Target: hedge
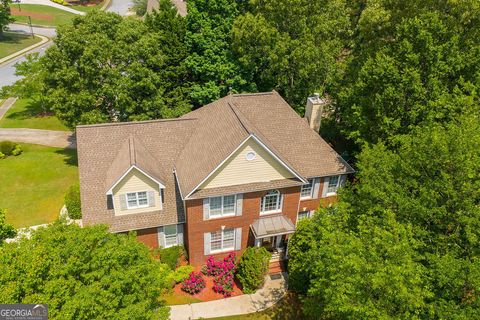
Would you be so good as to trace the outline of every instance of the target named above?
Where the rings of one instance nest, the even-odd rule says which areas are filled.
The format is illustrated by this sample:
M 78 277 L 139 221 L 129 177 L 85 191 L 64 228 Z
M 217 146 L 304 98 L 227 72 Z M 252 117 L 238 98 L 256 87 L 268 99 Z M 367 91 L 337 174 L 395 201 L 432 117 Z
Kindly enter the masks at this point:
M 248 247 L 244 252 L 239 261 L 237 265 L 237 272 L 236 276 L 241 283 L 243 287 L 243 293 L 252 293 L 263 285 L 264 279 L 268 271 L 269 262 L 271 255 L 264 247 Z
M 74 219 L 81 219 L 82 217 L 81 211 L 80 192 L 80 188 L 78 183 L 73 185 L 72 185 L 67 191 L 64 198 L 65 202 L 65 205 L 67 209 L 69 218 Z

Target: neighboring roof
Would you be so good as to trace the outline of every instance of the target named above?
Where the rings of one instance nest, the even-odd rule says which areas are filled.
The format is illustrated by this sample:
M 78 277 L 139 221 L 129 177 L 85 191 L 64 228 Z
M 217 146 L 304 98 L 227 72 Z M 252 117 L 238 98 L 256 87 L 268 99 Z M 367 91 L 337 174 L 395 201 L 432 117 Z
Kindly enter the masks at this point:
M 216 196 L 234 194 L 240 193 L 261 191 L 274 189 L 281 188 L 286 188 L 290 187 L 303 185 L 304 183 L 295 179 L 281 179 L 283 180 L 278 180 L 266 182 L 251 183 L 231 186 L 227 187 L 221 187 L 205 189 L 198 190 L 193 193 L 188 199 L 195 199 L 204 198 L 212 196 Z
M 289 218 L 283 215 L 276 215 L 274 216 L 261 218 L 254 221 L 250 226 L 252 230 L 254 235 L 256 239 L 270 236 L 277 235 L 287 234 L 295 232 L 295 226 Z
M 196 120 L 186 119 L 174 119 L 170 120 L 162 120 L 81 126 L 77 127 L 76 133 L 77 137 L 78 155 L 83 221 L 85 225 L 101 223 L 109 224 L 112 231 L 116 232 L 141 229 L 177 223 L 185 220 L 184 215 L 183 204 L 173 172 L 174 164 L 176 158 L 194 131 Z M 113 210 L 107 210 L 105 193 L 111 186 L 107 183 L 113 180 L 116 174 L 120 178 L 131 159 L 131 155 L 127 151 L 122 157 L 119 152 L 127 149 L 129 141 L 133 136 L 135 140 L 137 163 L 145 169 L 153 172 L 161 178 L 165 184 L 163 210 L 150 212 L 115 216 Z M 155 163 L 146 164 L 149 158 L 155 158 Z M 156 170 L 150 166 L 158 166 Z M 138 161 L 139 157 L 146 160 Z
M 198 120 L 195 133 L 182 151 L 176 163 L 176 169 L 179 181 L 184 197 L 194 192 L 202 181 L 206 177 L 222 163 L 248 136 L 252 134 L 259 138 L 269 149 L 291 168 L 306 178 L 353 172 L 353 170 L 321 137 L 310 128 L 307 122 L 299 116 L 276 91 L 265 93 L 230 95 L 185 115 L 181 119 L 190 119 L 194 118 Z
M 165 178 L 166 174 L 161 166 L 157 165 L 158 161 L 145 147 L 143 143 L 140 142 L 138 138 L 130 136 L 121 147 L 107 172 L 106 179 L 106 184 L 107 188 L 106 192 L 111 193 L 112 190 L 132 168 L 136 168 L 164 187 L 165 185 Z

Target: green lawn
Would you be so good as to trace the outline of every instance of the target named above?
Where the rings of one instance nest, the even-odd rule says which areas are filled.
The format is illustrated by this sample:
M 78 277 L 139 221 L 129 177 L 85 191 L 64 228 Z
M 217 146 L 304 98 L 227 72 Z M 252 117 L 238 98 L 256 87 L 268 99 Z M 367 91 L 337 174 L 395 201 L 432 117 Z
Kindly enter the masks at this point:
M 161 296 L 161 299 L 165 301 L 167 305 L 175 305 L 188 304 L 202 302 L 202 301 L 194 297 L 179 295 L 174 293 L 174 292 L 170 292 L 172 293 L 165 294 Z
M 7 112 L 4 117 L 0 121 L 0 128 L 27 128 L 38 129 L 59 130 L 64 131 L 68 130 L 55 116 L 49 115 L 45 115 L 42 110 L 41 106 L 34 104 L 30 99 L 19 99 Z
M 78 181 L 76 150 L 47 147 L 29 144 L 21 144 L 24 153 L 16 157 L 12 156 L 0 160 L 0 208 L 7 209 L 6 220 L 17 228 L 47 223 L 56 219 L 63 204 L 64 195 L 68 187 Z
M 20 11 L 18 5 L 19 4 L 11 4 L 11 10 L 12 14 L 17 22 L 24 23 L 28 23 L 28 16 L 31 16 L 32 24 L 36 25 L 47 26 L 57 26 L 61 24 L 69 23 L 75 15 L 75 14 L 49 6 L 33 4 L 20 4 Z
M 264 311 L 245 315 L 232 316 L 228 317 L 210 318 L 210 320 L 295 320 L 304 318 L 301 311 L 301 307 L 300 302 L 297 296 L 292 293 L 288 293 L 285 298 L 279 301 L 276 305 L 271 308 Z
M 41 41 L 41 38 L 37 37 L 33 38 L 29 35 L 18 33 L 8 32 L 4 32 L 4 38 L 0 42 L 0 59 L 32 45 Z

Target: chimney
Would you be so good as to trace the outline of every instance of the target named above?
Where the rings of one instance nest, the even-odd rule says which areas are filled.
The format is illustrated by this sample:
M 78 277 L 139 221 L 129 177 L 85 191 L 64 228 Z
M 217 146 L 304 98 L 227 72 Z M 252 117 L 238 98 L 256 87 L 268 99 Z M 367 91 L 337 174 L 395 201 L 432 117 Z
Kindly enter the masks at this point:
M 330 103 L 326 98 L 320 98 L 320 95 L 318 93 L 314 93 L 313 95 L 307 98 L 306 110 L 305 111 L 305 116 L 311 128 L 318 133 L 320 129 L 322 115 L 324 111 L 324 107 Z

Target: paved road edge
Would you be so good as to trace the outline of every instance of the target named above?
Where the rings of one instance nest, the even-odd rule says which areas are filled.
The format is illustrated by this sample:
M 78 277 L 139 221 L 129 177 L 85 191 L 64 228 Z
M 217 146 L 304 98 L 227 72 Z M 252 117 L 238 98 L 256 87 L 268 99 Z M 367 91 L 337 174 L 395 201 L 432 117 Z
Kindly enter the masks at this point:
M 12 54 L 1 59 L 0 60 L 0 66 L 21 55 L 25 54 L 34 49 L 46 43 L 51 40 L 50 38 L 37 34 L 34 35 L 42 39 L 41 40 L 41 41 L 33 45 L 18 51 Z

